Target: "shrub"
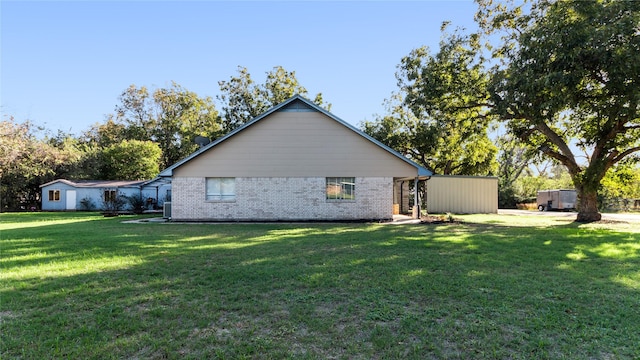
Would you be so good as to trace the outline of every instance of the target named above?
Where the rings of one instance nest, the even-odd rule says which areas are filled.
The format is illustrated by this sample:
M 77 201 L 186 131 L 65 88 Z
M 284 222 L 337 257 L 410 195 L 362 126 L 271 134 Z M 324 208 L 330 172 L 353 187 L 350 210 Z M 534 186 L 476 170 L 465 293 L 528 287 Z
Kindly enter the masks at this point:
M 105 214 L 112 215 L 116 215 L 123 209 L 127 202 L 127 197 L 119 191 L 111 192 L 108 190 L 103 192 L 102 199 L 102 208 Z
M 129 204 L 132 211 L 136 214 L 142 214 L 146 207 L 147 202 L 145 198 L 140 194 L 136 195 L 134 195 L 126 197 L 128 204 Z
M 84 197 L 84 198 L 80 200 L 80 210 L 85 211 L 90 211 L 94 210 L 96 206 L 92 199 L 88 197 Z

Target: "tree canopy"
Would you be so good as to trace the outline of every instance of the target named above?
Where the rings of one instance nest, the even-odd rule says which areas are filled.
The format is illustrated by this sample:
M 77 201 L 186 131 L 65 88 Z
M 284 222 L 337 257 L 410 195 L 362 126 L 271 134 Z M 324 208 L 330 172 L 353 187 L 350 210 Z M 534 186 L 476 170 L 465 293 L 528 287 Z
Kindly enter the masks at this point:
M 418 48 L 402 59 L 396 75 L 400 90 L 388 101 L 390 113 L 371 122 L 365 122 L 361 125 L 364 131 L 391 147 L 407 155 L 436 173 L 448 175 L 492 175 L 496 169 L 495 157 L 497 149 L 488 137 L 487 132 L 491 118 L 484 106 L 488 100 L 487 89 L 488 77 L 478 56 L 478 36 L 465 36 L 456 33 L 443 36 L 439 51 L 433 56 L 427 47 Z
M 54 145 L 47 141 L 46 137 L 42 140 L 42 130 L 29 121 L 17 122 L 14 118 L 10 117 L 0 122 L 0 211 L 11 209 L 26 209 L 36 205 L 39 198 L 39 185 L 50 181 L 57 172 L 63 172 L 68 170 L 68 165 L 78 161 L 81 157 L 70 142 L 63 141 Z
M 216 97 L 222 105 L 222 120 L 224 131 L 229 132 L 261 114 L 272 107 L 297 94 L 307 97 L 308 91 L 299 83 L 294 71 L 288 71 L 280 66 L 274 67 L 267 75 L 264 83 L 256 83 L 246 67 L 238 66 L 238 76 L 233 76 L 228 80 L 218 82 L 221 93 Z M 325 104 L 321 92 L 314 97 L 315 103 L 330 110 L 330 104 Z
M 640 52 L 640 1 L 540 1 L 533 4 L 526 14 L 522 7 L 492 6 L 490 2 L 482 2 L 479 17 L 488 35 L 504 30 L 508 35 L 494 53 L 502 62 L 494 68 L 490 90 L 493 113 L 506 121 L 510 129 L 518 138 L 566 167 L 579 194 L 579 208 L 578 221 L 599 220 L 597 193 L 608 170 L 624 159 L 637 159 L 637 153 L 640 149 L 640 64 L 637 60 Z M 588 153 L 586 159 L 579 158 L 576 149 Z
M 158 144 L 150 141 L 129 140 L 125 140 L 119 143 L 110 145 L 102 150 L 101 157 L 101 171 L 105 180 L 144 180 L 153 178 L 160 172 L 159 165 L 162 152 Z
M 578 221 L 600 220 L 597 196 L 608 170 L 622 161 L 637 162 L 640 149 L 640 64 L 637 60 L 640 50 L 640 1 L 563 1 L 543 0 L 516 4 L 512 1 L 477 0 L 480 8 L 475 18 L 483 31 L 465 35 L 460 31 L 445 35 L 436 54 L 432 56 L 426 47 L 416 48 L 401 60 L 397 77 L 400 90 L 394 96 L 395 104 L 388 115 L 362 125 L 368 133 L 440 173 L 482 174 L 493 171 L 494 145 L 486 136 L 487 125 L 494 120 L 504 125 L 519 142 L 504 139 L 496 141 L 502 147 L 500 176 L 502 184 L 513 183 L 523 172 L 523 164 L 539 154 L 565 166 L 580 197 Z M 456 166 L 450 159 L 460 159 Z M 518 154 L 508 154 L 509 148 Z
M 203 136 L 214 139 L 223 134 L 219 116 L 212 99 L 208 97 L 201 97 L 174 82 L 167 88 L 157 88 L 151 94 L 146 87 L 129 86 L 119 97 L 120 103 L 115 108 L 116 114 L 110 116 L 106 123 L 95 127 L 89 137 L 98 141 L 103 146 L 107 146 L 126 140 L 152 141 L 158 144 L 162 152 L 161 159 L 161 167 L 167 167 L 196 150 L 198 145 L 194 143 L 195 136 Z

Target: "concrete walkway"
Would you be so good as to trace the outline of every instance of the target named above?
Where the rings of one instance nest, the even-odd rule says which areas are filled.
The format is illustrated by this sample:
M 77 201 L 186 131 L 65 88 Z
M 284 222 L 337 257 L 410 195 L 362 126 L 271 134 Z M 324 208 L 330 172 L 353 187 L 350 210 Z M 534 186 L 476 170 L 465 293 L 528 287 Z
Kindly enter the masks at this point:
M 168 222 L 168 220 L 164 218 L 160 217 L 155 217 L 151 218 L 146 218 L 142 219 L 128 220 L 122 221 L 122 223 L 134 223 L 138 224 L 147 223 L 163 223 Z
M 398 225 L 409 224 L 418 224 L 422 221 L 419 219 L 414 219 L 410 216 L 404 215 L 393 215 L 393 221 L 384 224 Z

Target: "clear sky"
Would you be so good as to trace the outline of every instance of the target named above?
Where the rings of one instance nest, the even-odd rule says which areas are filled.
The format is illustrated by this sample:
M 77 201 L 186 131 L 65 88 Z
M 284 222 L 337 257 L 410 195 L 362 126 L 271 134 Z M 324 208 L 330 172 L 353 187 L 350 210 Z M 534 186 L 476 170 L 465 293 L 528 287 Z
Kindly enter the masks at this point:
M 435 52 L 440 36 L 440 25 L 448 19 L 456 26 L 474 28 L 473 18 L 477 5 L 471 1 L 355 1 L 351 2 L 301 1 L 190 1 L 186 2 L 162 1 L 2 1 L 0 5 L 1 21 L 1 109 L 3 118 L 12 115 L 19 121 L 30 120 L 53 131 L 61 130 L 78 134 L 114 111 L 120 93 L 131 84 L 153 88 L 170 86 L 172 80 L 203 97 L 219 95 L 218 82 L 236 75 L 238 66 L 247 67 L 254 81 L 264 83 L 267 72 L 277 65 L 295 73 L 299 81 L 309 92 L 310 99 L 321 91 L 326 102 L 332 103 L 331 113 L 354 125 L 384 113 L 383 101 L 397 90 L 395 72 L 400 60 L 413 49 L 426 44 Z

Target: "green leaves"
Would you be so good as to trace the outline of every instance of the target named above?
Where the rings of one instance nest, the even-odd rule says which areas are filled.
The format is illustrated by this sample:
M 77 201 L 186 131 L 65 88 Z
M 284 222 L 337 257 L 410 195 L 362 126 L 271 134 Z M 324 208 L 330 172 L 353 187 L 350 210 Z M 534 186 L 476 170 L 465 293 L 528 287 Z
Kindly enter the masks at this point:
M 640 150 L 640 63 L 636 60 L 640 49 L 639 25 L 640 21 L 640 3 L 632 1 L 539 1 L 532 3 L 526 14 L 510 2 L 505 6 L 496 6 L 488 1 L 482 1 L 478 16 L 487 34 L 508 33 L 500 45 L 502 60 L 499 67 L 494 68 L 490 89 L 493 113 L 508 121 L 509 128 L 523 141 L 538 147 L 548 157 L 555 159 L 567 167 L 582 199 L 580 213 L 597 213 L 595 195 L 601 180 L 612 166 Z M 591 154 L 585 160 L 577 154 L 578 149 Z
M 389 115 L 362 125 L 364 131 L 386 144 L 410 157 L 438 174 L 477 175 L 492 174 L 496 168 L 495 155 L 497 150 L 486 134 L 491 117 L 488 111 L 487 73 L 483 69 L 483 61 L 478 52 L 479 43 L 476 35 L 465 36 L 455 33 L 443 36 L 438 54 L 431 55 L 428 48 L 423 47 L 412 50 L 410 54 L 403 58 L 396 74 L 400 91 L 388 101 Z
M 106 180 L 146 180 L 155 177 L 159 172 L 159 164 L 162 152 L 157 144 L 150 141 L 129 140 L 125 140 L 119 143 L 111 145 L 103 149 L 101 153 L 102 167 L 101 172 Z
M 222 118 L 224 131 L 229 132 L 263 113 L 272 107 L 297 94 L 307 96 L 308 92 L 298 81 L 294 71 L 287 71 L 281 66 L 277 66 L 267 73 L 266 79 L 263 84 L 256 83 L 252 78 L 247 68 L 238 66 L 238 76 L 232 77 L 227 81 L 218 81 L 222 93 L 216 97 L 222 104 Z M 318 93 L 313 101 L 317 104 L 324 107 L 322 94 Z M 325 106 L 330 109 L 330 103 Z
M 213 140 L 222 134 L 222 128 L 217 111 L 210 97 L 201 98 L 195 93 L 187 90 L 174 82 L 171 88 L 162 88 L 155 91 L 153 95 L 153 99 L 156 116 L 155 125 L 151 132 L 151 139 L 159 144 L 162 151 L 162 163 L 164 167 L 169 166 L 188 155 L 198 148 L 194 141 L 196 136 L 205 136 Z
M 16 122 L 12 116 L 7 119 L 0 121 L 0 201 L 1 211 L 12 210 L 25 210 L 32 207 L 36 208 L 40 195 L 39 185 L 52 180 L 56 172 L 64 174 L 68 173 L 81 157 L 75 143 L 66 138 L 66 134 L 60 134 L 59 142 L 47 140 L 47 133 L 41 134 L 42 130 L 29 121 L 25 121 L 21 123 Z
M 130 86 L 119 96 L 120 104 L 116 106 L 116 114 L 109 117 L 106 122 L 100 125 L 96 125 L 85 134 L 89 142 L 93 142 L 102 147 L 107 147 L 119 143 L 124 140 L 153 141 L 157 143 L 162 151 L 160 164 L 163 168 L 171 165 L 196 150 L 197 146 L 194 142 L 195 136 L 203 136 L 214 139 L 222 135 L 223 131 L 220 118 L 211 97 L 201 97 L 173 82 L 170 87 L 156 89 L 151 92 L 145 87 Z
M 476 18 L 482 32 L 477 34 L 447 33 L 448 21 L 442 25 L 443 36 L 438 53 L 432 54 L 426 46 L 415 49 L 402 59 L 397 74 L 399 93 L 395 95 L 389 114 L 363 126 L 366 132 L 413 158 L 438 173 L 451 174 L 485 174 L 494 172 L 495 147 L 486 136 L 487 125 L 492 121 L 500 119 L 521 143 L 566 166 L 583 200 L 581 213 L 593 215 L 596 211 L 595 195 L 608 169 L 624 159 L 638 159 L 633 155 L 640 152 L 640 62 L 640 2 L 626 1 L 506 1 L 478 0 L 479 8 Z M 521 173 L 520 165 L 503 176 L 506 184 L 513 182 L 511 175 Z M 492 56 L 491 69 L 482 48 L 482 36 L 486 36 L 485 46 Z M 514 160 L 503 156 L 501 161 Z M 579 152 L 590 153 L 586 158 Z

